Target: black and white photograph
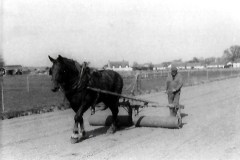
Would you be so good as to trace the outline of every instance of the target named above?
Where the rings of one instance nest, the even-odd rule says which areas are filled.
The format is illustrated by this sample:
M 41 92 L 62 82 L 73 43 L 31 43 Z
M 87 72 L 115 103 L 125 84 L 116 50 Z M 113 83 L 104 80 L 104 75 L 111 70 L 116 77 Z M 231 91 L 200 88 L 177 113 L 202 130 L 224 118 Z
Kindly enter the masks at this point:
M 240 2 L 234 0 L 99 0 L 0 0 L 0 133 L 0 160 L 236 160 L 240 159 L 240 15 Z

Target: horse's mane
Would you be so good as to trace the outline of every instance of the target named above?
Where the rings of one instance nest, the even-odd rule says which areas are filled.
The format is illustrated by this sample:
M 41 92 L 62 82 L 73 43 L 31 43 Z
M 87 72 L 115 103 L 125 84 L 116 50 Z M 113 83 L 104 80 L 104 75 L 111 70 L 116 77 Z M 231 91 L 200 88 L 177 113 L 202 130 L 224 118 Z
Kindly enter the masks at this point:
M 87 62 L 83 62 L 83 64 L 79 64 L 78 62 L 72 59 L 70 59 L 63 57 L 58 57 L 59 62 L 60 61 L 72 71 L 74 72 L 78 72 L 80 75 L 82 68 L 83 67 L 87 67 L 88 69 L 87 74 L 91 74 L 91 76 L 93 72 L 93 75 L 99 77 L 102 71 L 103 70 L 99 70 L 99 71 L 96 69 L 89 66 L 88 67 L 88 63 Z
M 82 67 L 78 62 L 71 59 L 65 58 L 66 57 L 61 57 L 61 59 L 58 58 L 58 60 L 59 60 L 66 66 L 71 70 L 74 71 L 79 71 L 81 68 Z

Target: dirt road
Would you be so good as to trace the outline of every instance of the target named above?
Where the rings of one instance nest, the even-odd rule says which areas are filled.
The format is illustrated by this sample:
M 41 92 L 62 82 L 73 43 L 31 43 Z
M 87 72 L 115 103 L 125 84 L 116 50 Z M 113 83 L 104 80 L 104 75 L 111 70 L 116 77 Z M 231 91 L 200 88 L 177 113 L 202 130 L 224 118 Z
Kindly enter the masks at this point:
M 91 137 L 81 142 L 76 144 L 70 144 L 70 136 L 72 132 L 74 114 L 72 110 L 61 111 L 39 115 L 35 115 L 8 120 L 0 121 L 0 159 L 9 160 L 14 159 L 27 159 L 31 160 L 40 159 L 74 159 L 89 160 L 106 159 L 139 160 L 143 159 L 180 160 L 193 160 L 197 159 L 206 160 L 210 159 L 213 160 L 240 159 L 240 77 L 226 80 L 213 82 L 197 86 L 187 87 L 183 88 L 180 103 L 185 105 L 183 122 L 184 124 L 183 128 L 179 129 L 147 128 L 137 128 L 133 127 L 125 128 L 112 135 L 105 135 L 107 128 L 103 127 L 95 127 L 89 126 L 87 120 L 89 113 L 85 114 L 85 127 Z M 168 108 L 147 108 L 141 113 L 147 115 L 164 115 L 169 114 Z M 146 95 L 144 97 L 150 100 L 158 101 L 163 105 L 167 104 L 166 95 L 160 93 L 156 94 Z

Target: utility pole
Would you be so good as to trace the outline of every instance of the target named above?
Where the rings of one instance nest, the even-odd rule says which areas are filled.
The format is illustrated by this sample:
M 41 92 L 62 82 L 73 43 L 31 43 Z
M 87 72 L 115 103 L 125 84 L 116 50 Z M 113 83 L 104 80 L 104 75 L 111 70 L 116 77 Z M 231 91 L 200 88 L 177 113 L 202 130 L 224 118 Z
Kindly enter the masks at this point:
M 1 68 L 0 75 L 0 84 L 1 96 L 0 94 L 1 104 L 2 112 L 4 112 L 4 102 L 3 87 L 3 75 L 2 68 L 4 64 L 3 57 L 3 46 L 4 32 L 3 34 L 4 26 L 4 12 L 3 1 L 5 0 L 0 0 L 0 70 Z
M 4 26 L 4 12 L 3 1 L 5 0 L 0 0 L 0 55 L 3 56 L 3 46 L 4 32 L 3 34 Z

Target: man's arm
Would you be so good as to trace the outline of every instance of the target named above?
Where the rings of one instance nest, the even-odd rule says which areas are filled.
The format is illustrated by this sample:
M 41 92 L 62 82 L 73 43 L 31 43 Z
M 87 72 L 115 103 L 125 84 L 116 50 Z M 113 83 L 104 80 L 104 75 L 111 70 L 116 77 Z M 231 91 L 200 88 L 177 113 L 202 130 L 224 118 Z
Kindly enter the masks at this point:
M 170 81 L 170 77 L 168 76 L 166 80 L 165 86 L 166 92 L 168 90 Z
M 180 90 L 183 85 L 183 79 L 181 75 L 177 75 L 179 76 L 177 78 L 179 79 L 177 79 L 178 83 L 175 89 L 175 92 Z

